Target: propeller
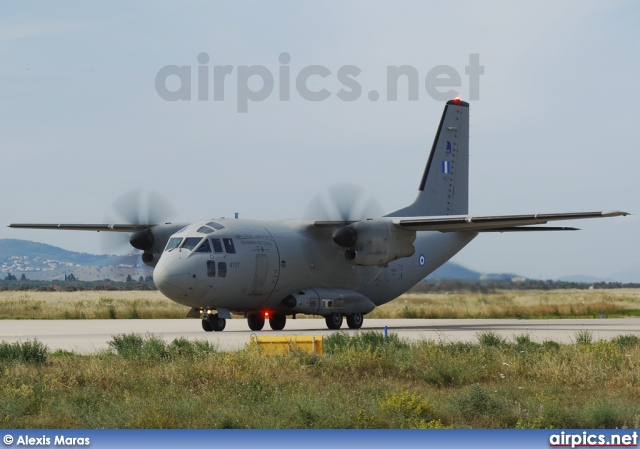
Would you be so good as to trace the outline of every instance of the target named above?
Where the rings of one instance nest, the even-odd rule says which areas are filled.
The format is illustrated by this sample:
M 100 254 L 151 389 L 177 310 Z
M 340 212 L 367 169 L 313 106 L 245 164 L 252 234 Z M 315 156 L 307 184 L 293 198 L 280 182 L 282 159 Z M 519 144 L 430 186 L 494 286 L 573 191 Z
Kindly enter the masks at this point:
M 163 223 L 176 214 L 175 210 L 167 200 L 156 192 L 144 192 L 140 189 L 135 189 L 124 193 L 116 198 L 112 204 L 113 215 L 117 216 L 115 220 L 109 217 L 105 218 L 108 223 L 116 223 L 142 225 L 155 225 Z M 114 232 L 103 232 L 101 239 L 101 248 L 104 253 L 122 252 L 126 248 L 130 254 L 131 246 L 139 250 L 147 251 L 152 248 L 154 241 L 153 234 L 148 228 L 131 234 Z
M 362 188 L 352 184 L 343 183 L 330 186 L 327 192 L 318 194 L 314 197 L 304 212 L 303 217 L 308 220 L 327 221 L 357 221 L 369 218 L 375 218 L 380 217 L 383 213 L 382 207 L 374 198 L 367 198 Z
M 309 227 L 307 239 L 301 239 L 303 253 L 309 270 L 318 274 L 320 281 L 324 278 L 323 274 L 330 271 L 337 264 L 346 263 L 344 245 L 334 243 L 333 233 L 345 228 L 348 222 L 364 220 L 368 218 L 377 218 L 383 215 L 382 207 L 375 199 L 366 196 L 363 188 L 347 183 L 343 183 L 330 186 L 327 191 L 317 194 L 310 202 L 303 214 L 303 219 L 310 221 L 326 221 L 345 222 L 344 226 L 321 228 Z M 366 276 L 369 284 L 376 278 L 380 271 L 379 267 L 367 267 L 366 271 L 361 269 L 362 276 Z M 356 278 L 352 278 L 352 282 L 356 282 Z
M 136 189 L 123 194 L 114 200 L 113 208 L 117 213 L 126 223 L 133 224 L 159 224 L 176 214 L 175 210 L 167 200 L 159 194 L 155 192 L 148 192 L 145 194 L 141 189 Z

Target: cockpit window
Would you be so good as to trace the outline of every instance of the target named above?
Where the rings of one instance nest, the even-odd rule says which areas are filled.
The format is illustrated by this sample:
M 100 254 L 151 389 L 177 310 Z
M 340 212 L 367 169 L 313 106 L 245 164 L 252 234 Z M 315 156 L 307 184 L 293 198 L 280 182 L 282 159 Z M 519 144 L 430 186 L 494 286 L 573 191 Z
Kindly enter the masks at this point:
M 212 252 L 211 249 L 208 239 L 204 239 L 203 243 L 197 248 L 195 252 L 204 253 L 210 253 Z
M 189 238 L 185 238 L 181 248 L 189 250 L 193 250 L 198 244 L 203 239 L 199 237 L 191 237 Z
M 218 253 L 222 253 L 223 251 L 221 240 L 217 238 L 213 238 L 212 241 L 214 252 Z
M 223 238 L 223 241 L 225 249 L 228 254 L 235 254 L 235 249 L 233 241 L 231 238 Z
M 165 251 L 170 251 L 175 248 L 178 247 L 182 240 L 182 238 L 178 238 L 174 237 L 175 238 L 170 238 L 170 239 L 165 249 Z
M 219 223 L 215 222 L 211 221 L 213 222 L 208 222 L 207 225 L 214 228 L 218 230 L 221 230 L 225 228 L 224 226 Z
M 209 234 L 213 232 L 214 232 L 214 230 L 207 226 L 201 226 L 197 231 L 198 233 Z

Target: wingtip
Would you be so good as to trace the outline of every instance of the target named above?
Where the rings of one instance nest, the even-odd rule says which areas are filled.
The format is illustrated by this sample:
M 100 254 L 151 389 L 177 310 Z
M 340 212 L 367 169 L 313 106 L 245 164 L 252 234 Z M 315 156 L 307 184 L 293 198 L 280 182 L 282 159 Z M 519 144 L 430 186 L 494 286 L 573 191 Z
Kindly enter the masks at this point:
M 624 216 L 631 215 L 630 213 L 622 211 L 606 211 L 601 213 L 603 217 L 607 217 Z

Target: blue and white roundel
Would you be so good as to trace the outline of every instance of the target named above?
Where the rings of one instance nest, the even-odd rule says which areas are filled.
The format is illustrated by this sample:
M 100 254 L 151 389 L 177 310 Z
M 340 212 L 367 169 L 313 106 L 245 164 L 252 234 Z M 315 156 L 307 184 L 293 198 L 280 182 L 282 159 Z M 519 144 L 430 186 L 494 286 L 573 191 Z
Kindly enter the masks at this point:
M 422 253 L 419 257 L 419 263 L 420 267 L 423 267 L 425 264 L 425 257 Z

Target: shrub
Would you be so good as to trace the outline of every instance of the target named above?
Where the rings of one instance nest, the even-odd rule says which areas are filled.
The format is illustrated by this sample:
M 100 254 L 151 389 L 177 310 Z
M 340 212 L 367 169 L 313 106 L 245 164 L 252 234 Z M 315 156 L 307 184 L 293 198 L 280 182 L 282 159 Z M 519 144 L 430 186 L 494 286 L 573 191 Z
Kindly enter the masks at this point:
M 400 392 L 392 395 L 386 394 L 384 399 L 379 399 L 378 401 L 381 411 L 388 415 L 391 419 L 394 427 L 405 428 L 442 428 L 444 427 L 438 417 L 438 413 L 434 404 L 415 393 L 411 393 L 405 389 Z
M 108 344 L 110 348 L 115 351 L 118 355 L 126 359 L 130 359 L 156 361 L 161 361 L 173 359 L 180 357 L 192 357 L 202 356 L 216 352 L 217 348 L 212 344 L 207 341 L 191 341 L 184 338 L 180 338 L 173 340 L 169 345 L 162 339 L 154 335 L 149 334 L 144 337 L 138 334 L 116 334 Z
M 481 345 L 495 347 L 501 346 L 505 344 L 505 339 L 496 333 L 491 331 L 486 331 L 477 334 L 477 337 Z
M 341 350 L 352 349 L 360 351 L 376 352 L 385 349 L 393 349 L 408 348 L 410 344 L 400 339 L 397 334 L 390 333 L 386 338 L 382 333 L 374 331 L 365 331 L 350 335 L 345 332 L 337 332 L 330 335 L 323 340 L 323 351 L 329 354 L 335 353 Z
M 451 397 L 451 406 L 456 413 L 468 419 L 473 419 L 480 415 L 490 415 L 495 413 L 500 410 L 501 406 L 500 402 L 492 397 L 486 389 L 478 384 L 474 384 L 466 391 L 461 392 Z
M 629 348 L 640 345 L 640 339 L 637 335 L 631 334 L 626 335 L 621 335 L 617 336 L 611 340 L 614 344 L 622 348 Z
M 575 338 L 576 344 L 581 345 L 587 345 L 591 344 L 593 340 L 593 336 L 591 331 L 585 330 L 580 330 L 582 331 L 577 331 L 575 334 Z
M 0 363 L 13 362 L 20 362 L 41 364 L 45 362 L 48 356 L 48 348 L 40 342 L 36 340 L 32 341 L 10 343 L 6 342 L 0 342 Z

